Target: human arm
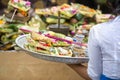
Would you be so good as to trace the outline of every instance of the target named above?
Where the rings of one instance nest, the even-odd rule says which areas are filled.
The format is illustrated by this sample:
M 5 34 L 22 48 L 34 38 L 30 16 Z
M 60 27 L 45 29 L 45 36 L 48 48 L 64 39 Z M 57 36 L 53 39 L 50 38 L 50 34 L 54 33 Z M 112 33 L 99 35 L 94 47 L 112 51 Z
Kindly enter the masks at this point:
M 92 80 L 99 80 L 102 73 L 102 59 L 101 50 L 100 49 L 98 40 L 97 40 L 99 35 L 98 32 L 93 29 L 91 29 L 89 34 L 88 45 L 88 52 L 89 58 L 88 67 L 86 66 L 81 65 L 81 64 L 74 65 L 70 64 L 72 65 L 68 65 L 74 70 L 81 76 L 87 80 L 90 80 L 91 77 Z M 90 78 L 89 77 L 90 75 Z
M 91 80 L 87 73 L 87 65 L 77 64 L 66 64 L 75 71 L 83 78 L 86 80 Z
M 100 40 L 100 36 L 99 38 L 100 34 L 99 30 L 100 29 L 96 28 L 101 26 L 96 26 L 90 30 L 88 42 L 88 54 L 89 58 L 88 67 L 87 72 L 88 70 L 88 74 L 92 79 L 93 80 L 100 80 L 100 77 L 102 73 L 102 55 L 100 46 L 101 44 L 99 40 Z

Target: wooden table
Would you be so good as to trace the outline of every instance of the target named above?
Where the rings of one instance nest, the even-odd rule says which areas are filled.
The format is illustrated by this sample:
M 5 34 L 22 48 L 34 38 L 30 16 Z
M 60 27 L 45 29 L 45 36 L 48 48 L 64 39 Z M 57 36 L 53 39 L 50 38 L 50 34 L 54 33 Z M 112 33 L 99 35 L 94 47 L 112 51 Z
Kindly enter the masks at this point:
M 29 55 L 22 51 L 6 51 L 4 52 L 0 51 L 0 80 L 85 80 L 83 79 L 75 72 L 65 64 L 63 63 L 59 63 L 47 61 L 35 58 Z

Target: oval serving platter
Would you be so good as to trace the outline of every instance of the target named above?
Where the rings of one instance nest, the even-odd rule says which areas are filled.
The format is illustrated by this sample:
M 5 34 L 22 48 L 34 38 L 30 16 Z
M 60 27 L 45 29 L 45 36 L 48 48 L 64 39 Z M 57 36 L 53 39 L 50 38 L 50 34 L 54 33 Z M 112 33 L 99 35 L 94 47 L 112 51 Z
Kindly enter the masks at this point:
M 15 41 L 18 46 L 18 47 L 23 48 L 21 49 L 27 52 L 27 54 L 28 54 L 34 57 L 41 59 L 48 60 L 49 61 L 60 62 L 68 64 L 75 64 L 84 63 L 88 62 L 89 58 L 87 57 L 68 57 L 60 56 L 56 56 L 45 54 L 32 51 L 24 48 L 24 44 L 28 43 L 26 38 L 27 34 L 26 35 L 22 35 L 15 39 L 17 40 Z

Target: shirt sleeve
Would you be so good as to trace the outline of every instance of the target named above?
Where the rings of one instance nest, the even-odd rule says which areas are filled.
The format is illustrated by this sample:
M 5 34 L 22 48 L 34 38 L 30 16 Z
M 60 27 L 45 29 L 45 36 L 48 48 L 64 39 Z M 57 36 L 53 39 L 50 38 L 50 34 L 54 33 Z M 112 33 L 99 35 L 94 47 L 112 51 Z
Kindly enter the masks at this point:
M 89 58 L 88 67 L 88 71 L 87 69 L 89 77 L 93 80 L 100 80 L 100 77 L 102 73 L 102 59 L 101 52 L 98 39 L 99 37 L 97 31 L 93 30 L 95 29 L 93 28 L 92 27 L 89 33 L 88 44 L 88 54 Z

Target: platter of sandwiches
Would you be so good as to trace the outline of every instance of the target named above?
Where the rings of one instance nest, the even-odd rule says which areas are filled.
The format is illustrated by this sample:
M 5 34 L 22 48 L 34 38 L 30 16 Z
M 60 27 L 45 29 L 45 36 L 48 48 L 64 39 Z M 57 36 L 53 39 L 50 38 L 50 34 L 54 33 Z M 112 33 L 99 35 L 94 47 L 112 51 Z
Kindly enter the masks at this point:
M 42 34 L 34 32 L 31 32 L 31 33 L 19 36 L 16 40 L 16 43 L 21 49 L 25 51 L 30 55 L 37 58 L 47 60 L 56 62 L 60 62 L 70 64 L 76 64 L 81 63 L 88 62 L 89 59 L 87 55 L 85 54 L 83 49 L 78 49 L 78 51 L 77 53 L 77 49 L 75 49 L 71 48 L 72 44 L 73 44 L 72 42 L 72 38 L 69 38 L 68 40 L 68 36 L 66 39 L 66 36 L 62 36 L 64 35 L 61 36 L 65 38 L 58 38 L 55 36 L 52 35 L 55 34 L 51 32 L 48 34 L 49 33 L 45 34 Z

